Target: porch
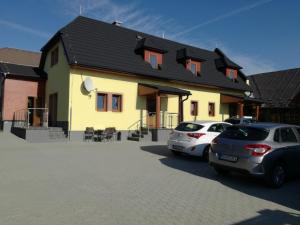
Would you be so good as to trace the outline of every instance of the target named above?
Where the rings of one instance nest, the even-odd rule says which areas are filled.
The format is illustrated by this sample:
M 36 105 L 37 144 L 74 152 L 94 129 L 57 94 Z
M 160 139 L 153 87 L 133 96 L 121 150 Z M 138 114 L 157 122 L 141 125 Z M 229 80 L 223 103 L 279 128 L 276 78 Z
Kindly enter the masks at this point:
M 228 104 L 229 106 L 229 117 L 238 117 L 251 116 L 251 117 L 256 119 L 257 120 L 259 119 L 261 102 L 251 98 L 247 97 L 230 94 L 221 93 L 221 97 L 220 102 L 222 104 Z
M 175 128 L 179 123 L 183 121 L 184 116 L 183 109 L 183 104 L 188 98 L 192 94 L 188 91 L 171 87 L 150 84 L 146 84 L 138 83 L 138 96 L 144 100 L 145 104 L 144 108 L 141 110 L 141 114 L 140 119 L 128 127 L 128 140 L 138 141 L 142 138 L 145 140 L 153 141 L 157 141 L 168 138 L 170 130 Z M 176 109 L 170 110 L 168 108 L 168 100 L 176 98 L 178 102 Z
M 172 129 L 178 125 L 178 123 L 182 122 L 184 117 L 183 106 L 184 101 L 186 101 L 191 94 L 190 92 L 182 89 L 164 86 L 149 84 L 143 84 L 139 83 L 138 86 L 138 96 L 144 98 L 146 103 L 145 109 L 147 114 L 141 118 L 141 126 L 145 125 L 151 129 L 156 129 L 163 128 Z M 173 112 L 168 111 L 168 98 L 178 98 L 178 105 L 177 109 L 173 109 Z
M 49 127 L 48 114 L 48 108 L 26 108 L 28 109 L 17 110 L 14 114 L 12 125 L 11 132 L 17 136 L 29 142 L 40 142 L 63 141 L 67 140 L 64 130 L 60 127 Z

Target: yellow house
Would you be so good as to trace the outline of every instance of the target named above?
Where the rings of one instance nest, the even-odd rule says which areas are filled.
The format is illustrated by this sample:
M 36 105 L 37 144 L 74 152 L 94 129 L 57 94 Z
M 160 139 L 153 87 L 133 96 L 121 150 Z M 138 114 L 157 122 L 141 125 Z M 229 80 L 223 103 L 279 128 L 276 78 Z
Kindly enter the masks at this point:
M 49 109 L 49 126 L 61 126 L 67 131 L 71 139 L 82 139 L 83 133 L 88 126 L 97 129 L 104 129 L 108 127 L 114 127 L 119 131 L 125 132 L 143 127 L 162 130 L 173 128 L 181 121 L 202 120 L 208 120 L 221 121 L 233 115 L 243 115 L 243 108 L 244 92 L 250 90 L 240 66 L 231 61 L 227 56 L 218 49 L 210 51 L 164 39 L 122 27 L 115 23 L 110 24 L 80 16 L 57 32 L 42 49 L 42 56 L 40 66 L 48 75 L 48 80 L 46 86 L 46 105 Z

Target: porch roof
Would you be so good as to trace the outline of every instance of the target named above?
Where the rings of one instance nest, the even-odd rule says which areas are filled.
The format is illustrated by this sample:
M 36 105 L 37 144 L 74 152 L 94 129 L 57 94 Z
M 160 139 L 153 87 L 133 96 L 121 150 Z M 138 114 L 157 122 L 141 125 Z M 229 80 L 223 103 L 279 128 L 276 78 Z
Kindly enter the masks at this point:
M 183 96 L 187 96 L 191 95 L 190 91 L 188 91 L 181 89 L 167 86 L 163 86 L 159 85 L 149 84 L 139 83 L 139 95 L 145 95 L 157 92 L 167 94 Z

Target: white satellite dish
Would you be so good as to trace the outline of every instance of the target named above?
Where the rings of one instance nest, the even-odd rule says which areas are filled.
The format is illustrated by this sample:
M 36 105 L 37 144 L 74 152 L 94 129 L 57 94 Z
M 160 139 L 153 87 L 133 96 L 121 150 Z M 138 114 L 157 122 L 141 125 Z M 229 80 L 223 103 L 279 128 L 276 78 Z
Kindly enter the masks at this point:
M 83 84 L 86 91 L 89 92 L 93 91 L 94 89 L 93 83 L 91 79 L 89 78 L 87 78 L 85 79 Z

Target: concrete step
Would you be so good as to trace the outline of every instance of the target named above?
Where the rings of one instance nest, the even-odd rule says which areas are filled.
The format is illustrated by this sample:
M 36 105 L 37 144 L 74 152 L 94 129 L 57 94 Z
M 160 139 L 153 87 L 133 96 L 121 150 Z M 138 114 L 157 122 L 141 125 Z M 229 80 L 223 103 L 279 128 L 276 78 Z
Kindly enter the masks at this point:
M 140 141 L 140 138 L 139 137 L 135 137 L 130 136 L 126 138 L 128 139 L 126 140 L 135 141 Z
M 139 137 L 143 138 L 144 137 L 143 133 L 141 136 L 139 133 L 132 133 L 131 136 L 134 137 Z

